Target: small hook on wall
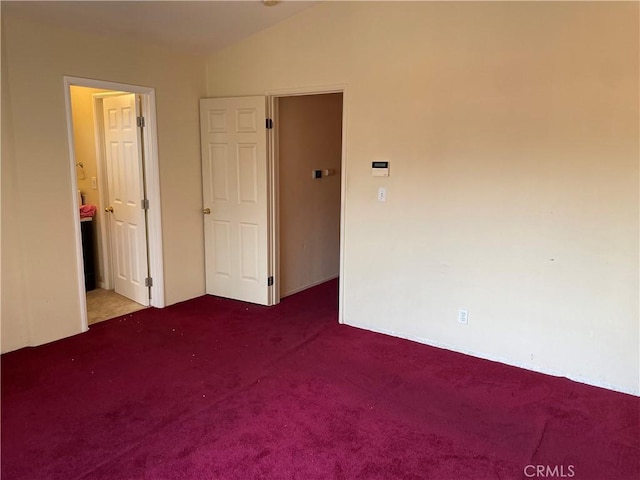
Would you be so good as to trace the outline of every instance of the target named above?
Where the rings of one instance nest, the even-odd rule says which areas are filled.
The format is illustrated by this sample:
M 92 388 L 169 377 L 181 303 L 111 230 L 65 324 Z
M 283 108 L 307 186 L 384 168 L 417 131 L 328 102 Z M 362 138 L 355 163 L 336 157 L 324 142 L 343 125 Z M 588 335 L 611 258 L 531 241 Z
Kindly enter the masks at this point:
M 76 165 L 80 170 L 78 173 L 78 179 L 82 180 L 86 178 L 86 174 L 85 174 L 83 162 L 77 162 Z

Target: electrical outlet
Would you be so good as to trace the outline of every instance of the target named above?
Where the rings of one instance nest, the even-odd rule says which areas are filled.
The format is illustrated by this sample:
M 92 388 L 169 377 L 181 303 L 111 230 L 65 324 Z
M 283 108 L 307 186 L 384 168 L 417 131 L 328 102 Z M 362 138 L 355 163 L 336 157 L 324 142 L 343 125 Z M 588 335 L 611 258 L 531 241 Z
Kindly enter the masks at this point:
M 467 309 L 459 309 L 458 314 L 458 323 L 465 325 L 469 324 L 468 323 L 469 317 L 469 313 Z

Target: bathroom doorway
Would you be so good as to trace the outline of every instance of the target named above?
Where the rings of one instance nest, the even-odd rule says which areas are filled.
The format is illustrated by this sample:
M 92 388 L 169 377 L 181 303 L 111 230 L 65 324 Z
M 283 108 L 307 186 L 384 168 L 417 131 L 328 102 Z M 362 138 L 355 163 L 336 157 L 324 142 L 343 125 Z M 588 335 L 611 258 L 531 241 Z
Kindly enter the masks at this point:
M 74 176 L 73 188 L 80 213 L 79 273 L 83 278 L 82 306 L 87 329 L 90 324 L 130 313 L 150 305 L 160 307 L 164 306 L 163 289 L 159 201 L 154 111 L 152 89 L 78 79 L 68 79 L 68 120 L 70 124 L 70 149 L 73 158 Z

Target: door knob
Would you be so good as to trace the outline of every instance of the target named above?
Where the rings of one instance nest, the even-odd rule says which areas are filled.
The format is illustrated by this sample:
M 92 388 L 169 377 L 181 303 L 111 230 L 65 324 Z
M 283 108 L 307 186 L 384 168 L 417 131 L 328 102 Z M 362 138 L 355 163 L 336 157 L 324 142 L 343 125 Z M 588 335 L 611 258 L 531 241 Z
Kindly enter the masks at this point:
M 105 208 L 105 212 L 112 213 L 113 213 L 114 210 L 112 206 L 108 206 L 110 207 Z
M 211 214 L 211 209 L 209 208 L 204 208 L 202 213 L 207 215 Z

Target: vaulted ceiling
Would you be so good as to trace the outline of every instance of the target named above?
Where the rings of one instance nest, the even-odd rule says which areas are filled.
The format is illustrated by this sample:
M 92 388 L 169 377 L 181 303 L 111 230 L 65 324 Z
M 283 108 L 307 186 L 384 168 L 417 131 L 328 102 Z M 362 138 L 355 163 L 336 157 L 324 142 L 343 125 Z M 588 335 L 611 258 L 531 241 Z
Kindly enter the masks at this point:
M 282 1 L 268 7 L 263 0 L 247 0 L 225 1 L 214 0 L 184 1 L 13 1 L 2 0 L 1 5 L 2 13 L 16 15 L 72 29 L 139 40 L 163 46 L 178 52 L 203 55 L 214 52 L 257 32 L 270 27 L 317 4 L 317 1 Z

